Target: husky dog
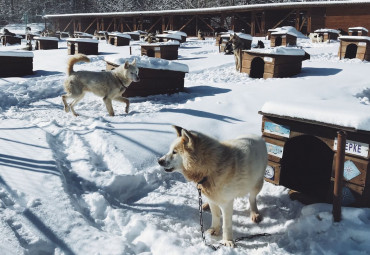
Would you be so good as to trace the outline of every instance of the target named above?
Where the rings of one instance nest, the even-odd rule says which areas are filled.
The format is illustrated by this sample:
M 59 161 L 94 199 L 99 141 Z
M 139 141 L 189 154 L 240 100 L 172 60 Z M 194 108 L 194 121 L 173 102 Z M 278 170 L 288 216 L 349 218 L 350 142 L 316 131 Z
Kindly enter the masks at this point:
M 241 65 L 241 51 L 244 50 L 249 49 L 250 45 L 249 47 L 245 42 L 246 41 L 241 40 L 239 36 L 238 35 L 234 33 L 235 34 L 231 35 L 230 40 L 232 43 L 235 60 L 236 68 L 237 71 L 240 71 Z
M 199 29 L 198 32 L 198 40 L 205 40 L 205 37 L 203 32 Z
M 70 109 L 75 117 L 79 115 L 74 111 L 74 107 L 84 96 L 86 92 L 92 92 L 97 96 L 102 97 L 110 116 L 114 116 L 114 111 L 112 105 L 112 100 L 126 103 L 126 113 L 128 113 L 129 107 L 129 100 L 123 97 L 122 95 L 132 82 L 138 82 L 139 80 L 138 74 L 139 70 L 136 64 L 136 58 L 132 63 L 126 62 L 115 69 L 110 71 L 95 72 L 93 71 L 73 71 L 73 65 L 78 62 L 90 62 L 90 59 L 85 55 L 79 54 L 71 57 L 68 61 L 67 75 L 68 75 L 67 79 L 65 80 L 64 87 L 66 94 L 62 96 L 65 111 L 69 112 Z M 68 97 L 74 99 L 68 106 L 67 102 Z
M 251 211 L 251 218 L 253 222 L 260 222 L 262 218 L 257 208 L 256 197 L 263 185 L 264 179 L 264 175 L 267 164 L 267 151 L 265 142 L 262 137 L 251 135 L 232 140 L 220 142 L 199 132 L 189 131 L 178 126 L 174 126 L 177 133 L 177 137 L 170 147 L 169 152 L 158 160 L 158 163 L 163 166 L 166 172 L 171 172 L 176 171 L 182 173 L 187 180 L 197 183 L 203 194 L 208 198 L 212 216 L 212 224 L 208 232 L 212 235 L 219 235 L 221 228 L 221 214 L 222 218 L 223 238 L 222 243 L 227 246 L 234 246 L 232 231 L 232 225 L 233 203 L 235 198 L 246 196 L 249 192 L 249 199 Z

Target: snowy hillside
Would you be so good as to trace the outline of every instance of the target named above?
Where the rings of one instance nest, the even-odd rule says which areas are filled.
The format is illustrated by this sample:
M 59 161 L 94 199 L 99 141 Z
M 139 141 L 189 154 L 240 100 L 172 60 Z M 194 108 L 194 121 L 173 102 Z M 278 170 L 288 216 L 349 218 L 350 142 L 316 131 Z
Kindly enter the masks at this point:
M 178 63 L 189 65 L 189 72 L 185 78 L 185 91 L 178 94 L 131 98 L 130 112 L 125 114 L 123 105 L 114 101 L 115 117 L 108 116 L 103 101 L 94 95 L 88 95 L 74 108 L 82 116 L 76 117 L 63 111 L 61 98 L 65 76 L 67 53 L 66 41 L 60 41 L 58 50 L 34 51 L 34 76 L 0 79 L 0 254 L 144 254 L 316 254 L 370 254 L 370 209 L 343 208 L 343 220 L 334 224 L 331 213 L 332 207 L 328 204 L 317 204 L 306 206 L 289 198 L 287 188 L 266 183 L 258 197 L 258 206 L 264 218 L 260 224 L 254 224 L 249 217 L 248 198 L 237 199 L 234 205 L 233 226 L 234 238 L 251 234 L 268 233 L 272 235 L 238 242 L 235 249 L 223 247 L 216 252 L 203 245 L 200 233 L 197 190 L 194 183 L 188 183 L 179 173 L 167 174 L 157 163 L 157 158 L 166 153 L 175 136 L 172 124 L 199 131 L 219 139 L 228 139 L 247 133 L 261 134 L 261 116 L 257 113 L 266 102 L 284 102 L 291 105 L 319 106 L 323 111 L 334 106 L 341 112 L 351 110 L 365 118 L 370 114 L 370 85 L 368 77 L 370 63 L 357 60 L 339 60 L 337 56 L 339 42 L 313 44 L 307 39 L 298 39 L 298 44 L 311 55 L 311 60 L 304 61 L 302 72 L 294 77 L 278 79 L 250 79 L 247 74 L 235 72 L 234 56 L 220 54 L 213 38 L 200 41 L 188 37 L 188 42 L 181 44 Z M 100 41 L 98 56 L 89 56 L 92 62 L 76 64 L 75 70 L 102 70 L 106 68 L 104 58 L 129 57 L 129 46 L 116 47 Z M 210 226 L 211 216 L 209 212 L 204 212 L 205 229 Z M 132 47 L 133 55 L 140 55 L 140 48 L 137 42 Z M 216 244 L 221 239 L 206 235 L 208 242 Z M 1 51 L 19 48 L 19 46 L 0 47 Z M 253 44 L 262 39 L 267 46 L 265 38 L 254 38 Z

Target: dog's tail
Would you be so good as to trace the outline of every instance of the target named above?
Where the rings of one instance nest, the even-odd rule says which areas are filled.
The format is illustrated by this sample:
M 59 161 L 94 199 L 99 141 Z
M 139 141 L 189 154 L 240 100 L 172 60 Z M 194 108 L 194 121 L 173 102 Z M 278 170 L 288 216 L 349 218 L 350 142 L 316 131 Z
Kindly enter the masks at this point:
M 73 71 L 73 67 L 75 63 L 80 62 L 90 62 L 90 60 L 86 55 L 82 54 L 77 54 L 68 59 L 67 66 L 67 73 L 68 77 Z

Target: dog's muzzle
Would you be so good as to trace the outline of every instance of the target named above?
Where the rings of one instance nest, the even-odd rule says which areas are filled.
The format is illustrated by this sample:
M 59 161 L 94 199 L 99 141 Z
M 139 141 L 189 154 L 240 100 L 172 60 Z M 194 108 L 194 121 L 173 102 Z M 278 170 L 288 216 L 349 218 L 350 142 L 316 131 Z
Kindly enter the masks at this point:
M 161 158 L 158 160 L 158 164 L 163 167 L 165 168 L 163 169 L 167 172 L 171 172 L 175 169 L 173 168 L 166 168 L 165 163 L 166 165 L 166 163 L 165 159 Z

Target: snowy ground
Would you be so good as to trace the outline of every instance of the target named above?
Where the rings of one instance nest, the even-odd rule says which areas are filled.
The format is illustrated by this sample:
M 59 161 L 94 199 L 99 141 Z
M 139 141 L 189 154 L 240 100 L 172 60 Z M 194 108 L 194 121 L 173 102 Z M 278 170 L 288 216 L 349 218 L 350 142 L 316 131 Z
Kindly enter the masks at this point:
M 76 118 L 64 112 L 60 96 L 63 92 L 67 55 L 66 41 L 60 41 L 58 50 L 34 51 L 34 75 L 20 78 L 0 78 L 0 254 L 225 254 L 370 254 L 370 209 L 343 208 L 343 220 L 339 223 L 333 223 L 330 204 L 318 204 L 307 206 L 289 199 L 287 188 L 266 183 L 258 198 L 260 210 L 264 217 L 260 224 L 253 224 L 249 217 L 248 198 L 237 199 L 234 206 L 233 227 L 234 238 L 257 233 L 268 233 L 272 235 L 239 242 L 235 249 L 223 247 L 216 252 L 203 245 L 200 233 L 197 193 L 194 183 L 189 183 L 179 174 L 166 174 L 157 164 L 157 158 L 166 152 L 175 135 L 172 124 L 206 133 L 220 139 L 229 139 L 245 133 L 261 133 L 261 116 L 257 113 L 266 101 L 280 101 L 296 104 L 300 103 L 323 106 L 338 105 L 339 111 L 351 108 L 361 111 L 370 111 L 370 86 L 368 76 L 370 63 L 357 60 L 339 60 L 337 56 L 339 42 L 312 44 L 307 40 L 299 38 L 299 43 L 311 56 L 311 60 L 304 62 L 302 72 L 295 77 L 280 79 L 251 79 L 246 75 L 235 71 L 233 56 L 220 55 L 213 39 L 202 41 L 191 38 L 179 48 L 179 62 L 188 64 L 190 71 L 185 78 L 186 91 L 178 94 L 131 98 L 130 114 L 125 114 L 123 104 L 113 103 L 117 116 L 109 117 L 101 99 L 91 95 L 86 96 L 75 109 L 82 115 Z M 99 56 L 90 56 L 91 63 L 76 64 L 75 70 L 105 70 L 104 56 L 129 56 L 129 47 L 116 47 L 99 42 Z M 204 215 L 206 229 L 210 225 L 211 215 L 207 211 Z M 221 239 L 207 236 L 208 241 L 216 244 Z M 137 45 L 133 47 L 133 55 L 139 55 L 140 51 Z M 0 50 L 14 49 L 20 46 L 0 47 Z

